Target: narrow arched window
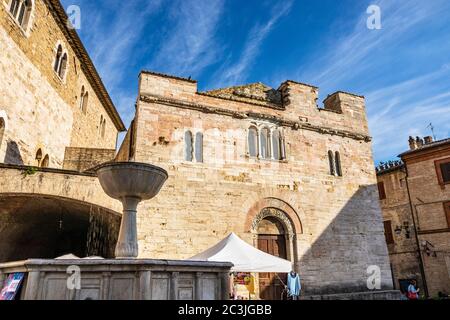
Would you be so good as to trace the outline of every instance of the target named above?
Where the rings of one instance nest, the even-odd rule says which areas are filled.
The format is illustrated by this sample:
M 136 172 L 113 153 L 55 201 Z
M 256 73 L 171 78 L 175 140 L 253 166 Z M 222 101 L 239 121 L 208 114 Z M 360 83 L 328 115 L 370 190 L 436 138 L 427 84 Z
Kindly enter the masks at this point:
M 9 11 L 17 22 L 23 29 L 27 29 L 31 14 L 32 6 L 32 1 L 30 0 L 12 0 L 11 3 Z
M 335 175 L 336 175 L 335 167 L 335 163 L 334 156 L 332 151 L 329 151 L 328 154 L 330 170 L 330 174 L 334 176 Z
M 193 158 L 193 137 L 191 131 L 186 131 L 185 134 L 185 160 L 188 161 L 192 162 Z
M 335 159 L 336 175 L 340 177 L 342 177 L 343 176 L 341 164 L 341 159 L 340 154 L 341 153 L 337 152 L 335 154 Z
M 0 148 L 1 148 L 3 140 L 4 133 L 5 131 L 6 125 L 5 121 L 3 117 L 0 117 Z
M 44 168 L 48 168 L 49 166 L 49 162 L 50 162 L 48 153 L 44 158 L 41 163 L 41 167 Z
M 106 119 L 103 119 L 103 121 L 101 127 L 101 137 L 103 138 L 105 137 L 106 127 Z
M 103 123 L 103 115 L 101 115 L 99 124 L 98 128 L 98 132 L 101 134 L 102 127 Z
M 84 100 L 85 91 L 85 87 L 83 85 L 81 89 L 80 100 L 80 109 L 83 110 Z
M 19 8 L 21 4 L 21 1 L 17 0 L 12 0 L 10 7 L 10 13 L 16 18 L 19 11 Z
M 281 160 L 282 159 L 281 154 L 281 139 L 280 134 L 278 130 L 274 130 L 272 133 L 272 155 L 273 159 L 277 160 Z
M 89 97 L 89 93 L 86 91 L 83 98 L 82 111 L 85 115 L 87 113 Z
M 58 73 L 61 59 L 63 51 L 62 46 L 60 45 L 58 45 L 55 61 L 54 67 L 54 71 Z
M 250 157 L 257 157 L 258 155 L 258 141 L 257 143 L 258 137 L 258 133 L 256 128 L 254 127 L 250 127 L 248 131 L 248 152 Z
M 67 53 L 64 53 L 64 54 L 61 59 L 60 68 L 59 66 L 58 74 L 61 79 L 63 79 L 65 75 L 67 66 L 67 62 L 68 58 L 67 57 Z
M 41 164 L 41 161 L 43 157 L 42 150 L 40 149 L 38 149 L 36 153 L 35 159 L 37 163 L 38 168 Z
M 260 155 L 263 159 L 267 159 L 270 158 L 269 145 L 270 144 L 269 137 L 269 129 L 267 128 L 263 128 L 260 133 Z
M 203 161 L 203 134 L 200 132 L 199 131 L 196 135 L 195 140 L 195 154 L 196 162 L 202 163 Z

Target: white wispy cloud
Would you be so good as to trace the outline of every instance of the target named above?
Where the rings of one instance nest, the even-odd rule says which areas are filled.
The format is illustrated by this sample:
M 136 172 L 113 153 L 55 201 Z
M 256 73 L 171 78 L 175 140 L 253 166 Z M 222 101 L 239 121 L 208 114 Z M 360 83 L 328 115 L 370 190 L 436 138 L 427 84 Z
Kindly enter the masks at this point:
M 90 29 L 95 30 L 101 30 L 101 32 L 93 32 L 94 37 L 88 41 L 93 42 L 92 49 L 93 47 L 92 57 L 95 63 L 98 65 L 105 82 L 111 87 L 114 88 L 118 81 L 123 80 L 120 75 L 123 74 L 124 69 L 130 66 L 127 63 L 132 56 L 135 49 L 141 41 L 145 41 L 144 32 L 146 26 L 146 22 L 161 6 L 162 0 L 154 0 L 152 1 L 129 1 L 121 2 L 115 6 L 112 16 L 95 14 L 96 17 L 102 16 L 103 18 L 99 20 L 95 20 L 96 27 L 91 26 Z M 89 21 L 84 22 L 89 24 Z
M 216 32 L 222 15 L 224 10 L 224 0 L 178 0 L 173 2 L 169 18 L 169 23 L 174 26 L 165 32 L 162 43 L 155 57 L 148 63 L 148 68 L 172 74 L 186 76 L 190 75 L 195 76 L 201 73 L 203 69 L 215 62 L 220 54 L 220 45 L 217 39 Z
M 371 68 L 383 59 L 384 50 L 395 44 L 398 39 L 412 30 L 414 26 L 438 13 L 440 9 L 438 2 L 443 2 L 440 0 L 436 0 L 436 2 L 428 5 L 420 0 L 397 1 L 385 0 L 378 0 L 371 3 L 379 6 L 381 10 L 381 16 L 382 30 L 371 30 L 367 28 L 366 23 L 369 16 L 366 12 L 362 12 L 351 33 L 345 34 L 340 38 L 333 38 L 328 48 L 321 48 L 322 52 L 317 55 L 313 67 L 308 68 L 302 67 L 297 74 L 298 77 L 327 88 L 332 87 L 337 83 L 357 77 L 363 72 L 367 72 Z
M 446 79 L 450 79 L 450 70 L 443 67 L 433 72 L 390 86 L 370 92 L 366 97 L 367 105 L 373 107 L 369 111 L 369 120 L 374 141 L 374 147 L 378 161 L 395 157 L 400 153 L 408 149 L 407 136 L 421 136 L 432 135 L 431 129 L 426 127 L 432 122 L 438 139 L 448 138 L 450 131 L 450 84 Z
M 284 1 L 273 7 L 270 18 L 265 22 L 256 24 L 250 31 L 241 54 L 237 61 L 231 64 L 227 61 L 216 73 L 215 78 L 219 79 L 217 87 L 222 87 L 230 85 L 239 84 L 243 82 L 247 79 L 249 70 L 259 53 L 262 45 L 267 37 L 274 28 L 279 20 L 283 17 L 289 14 L 293 4 L 293 1 Z
M 374 141 L 375 157 L 378 161 L 391 158 L 406 150 L 408 146 L 407 141 L 409 135 L 431 135 L 430 130 L 425 128 L 432 121 L 439 139 L 449 135 L 450 109 L 450 85 L 447 80 L 450 74 L 448 65 L 424 71 L 419 61 L 427 61 L 428 55 L 438 48 L 431 47 L 420 50 L 410 43 L 426 45 L 426 41 L 437 41 L 431 39 L 417 40 L 413 37 L 420 37 L 422 32 L 430 27 L 431 23 L 445 17 L 444 11 L 449 12 L 449 2 L 442 0 L 427 2 L 416 0 L 398 1 L 380 0 L 367 2 L 368 4 L 376 4 L 381 8 L 382 20 L 382 30 L 369 30 L 366 25 L 368 15 L 365 11 L 361 13 L 350 32 L 320 40 L 326 45 L 320 47 L 320 52 L 311 55 L 315 59 L 306 65 L 302 65 L 296 72 L 287 71 L 283 74 L 279 74 L 272 82 L 276 83 L 288 78 L 294 78 L 318 85 L 322 95 L 339 90 L 350 90 L 347 86 L 358 89 L 358 93 L 366 95 L 366 101 L 371 131 Z M 450 53 L 450 41 L 439 41 L 439 49 L 445 54 Z M 412 65 L 399 67 L 402 57 L 407 57 L 412 61 Z

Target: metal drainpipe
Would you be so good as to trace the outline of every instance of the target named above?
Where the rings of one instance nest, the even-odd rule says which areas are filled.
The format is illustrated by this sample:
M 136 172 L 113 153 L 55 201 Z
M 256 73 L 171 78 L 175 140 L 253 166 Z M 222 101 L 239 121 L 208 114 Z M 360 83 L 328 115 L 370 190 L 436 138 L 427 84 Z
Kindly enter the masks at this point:
M 409 201 L 413 223 L 413 224 L 418 251 L 420 272 L 422 277 L 422 281 L 424 289 L 425 294 L 428 299 L 429 295 L 427 283 L 424 268 L 424 264 L 420 247 L 420 244 L 416 222 L 414 214 L 414 208 L 412 203 L 410 190 L 409 185 L 409 180 L 408 182 L 409 174 L 408 169 L 406 163 L 405 164 L 406 182 L 407 190 Z

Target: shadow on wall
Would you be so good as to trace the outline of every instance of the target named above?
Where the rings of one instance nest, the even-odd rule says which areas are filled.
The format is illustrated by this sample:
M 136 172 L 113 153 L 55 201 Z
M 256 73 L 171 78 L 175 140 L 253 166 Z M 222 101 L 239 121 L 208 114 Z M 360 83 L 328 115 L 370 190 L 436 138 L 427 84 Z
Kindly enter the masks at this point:
M 302 287 L 302 295 L 306 296 L 368 292 L 373 289 L 382 290 L 393 290 L 393 283 L 387 247 L 385 240 L 383 223 L 381 210 L 379 206 L 377 185 L 361 186 L 358 190 L 347 202 L 342 204 L 342 208 L 333 220 L 326 227 L 303 255 L 297 258 L 297 272 L 301 275 Z M 337 206 L 341 206 L 336 200 L 324 199 L 320 203 L 333 203 Z M 378 280 L 381 286 L 369 287 L 368 283 L 376 285 Z M 306 240 L 309 236 L 303 234 L 302 238 Z M 304 245 L 302 241 L 298 241 L 298 246 Z M 320 213 L 317 221 L 320 225 Z M 326 207 L 320 211 L 327 211 Z
M 22 165 L 24 164 L 19 148 L 18 144 L 14 141 L 9 140 L 7 143 L 6 151 L 5 156 L 4 163 L 9 164 Z
M 305 295 L 328 294 L 359 292 L 369 292 L 368 283 L 369 278 L 375 279 L 376 275 L 373 271 L 368 273 L 368 268 L 379 268 L 381 274 L 379 278 L 381 282 L 381 290 L 393 290 L 393 284 L 387 247 L 385 240 L 382 214 L 379 206 L 377 185 L 361 186 L 355 194 L 345 204 L 338 214 L 314 242 L 306 253 L 298 259 L 298 271 L 302 278 Z M 333 203 L 333 201 L 324 199 L 323 203 Z

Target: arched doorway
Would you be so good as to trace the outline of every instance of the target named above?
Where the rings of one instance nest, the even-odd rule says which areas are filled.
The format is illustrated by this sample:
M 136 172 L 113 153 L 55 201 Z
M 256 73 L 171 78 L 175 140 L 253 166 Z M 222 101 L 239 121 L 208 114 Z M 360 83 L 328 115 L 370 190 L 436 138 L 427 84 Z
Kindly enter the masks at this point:
M 30 259 L 52 259 L 67 254 L 73 254 L 80 257 L 93 256 L 101 256 L 105 258 L 113 258 L 120 225 L 120 215 L 107 209 L 87 203 L 71 199 L 43 195 L 19 194 L 12 195 L 6 194 L 0 194 L 0 262 L 16 261 Z
M 286 231 L 281 221 L 272 216 L 268 216 L 260 221 L 258 225 L 257 234 L 258 249 L 270 254 L 288 260 Z M 283 292 L 283 283 L 286 283 L 287 274 L 265 273 L 259 273 L 259 284 L 260 298 L 264 300 L 280 300 Z
M 253 235 L 253 244 L 261 250 L 291 261 L 294 269 L 296 271 L 298 258 L 297 247 L 297 236 L 303 234 L 303 227 L 299 216 L 295 209 L 288 203 L 278 198 L 271 197 L 264 198 L 255 203 L 249 210 L 247 215 L 245 229 Z M 281 299 L 281 293 L 282 287 L 280 282 L 272 279 L 278 279 L 276 275 L 262 274 L 260 278 L 260 292 L 260 297 L 264 299 L 273 299 L 277 300 Z M 281 277 L 284 283 L 285 278 Z

